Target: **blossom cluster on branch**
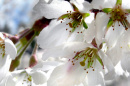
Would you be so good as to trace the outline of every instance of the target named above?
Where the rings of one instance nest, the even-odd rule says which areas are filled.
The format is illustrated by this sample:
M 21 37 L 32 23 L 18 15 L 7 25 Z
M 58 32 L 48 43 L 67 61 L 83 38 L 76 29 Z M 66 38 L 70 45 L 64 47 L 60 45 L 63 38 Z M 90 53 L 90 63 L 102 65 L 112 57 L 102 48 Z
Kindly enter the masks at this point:
M 126 72 L 130 73 L 130 40 L 129 36 L 130 28 L 130 14 L 129 16 L 130 10 L 130 0 L 94 0 L 90 3 L 84 0 L 72 0 L 68 1 L 60 0 L 40 0 L 34 7 L 32 14 L 31 29 L 26 29 L 16 35 L 13 35 L 2 32 L 0 34 L 0 75 L 1 73 L 0 82 L 0 86 L 106 86 L 105 81 L 113 80 L 116 76 L 115 67 L 120 61 L 122 69 Z M 21 69 L 18 68 L 21 63 L 22 65 L 21 59 L 23 55 L 27 48 L 35 40 L 35 44 L 33 48 L 27 68 Z M 39 51 L 38 47 L 42 48 L 42 58 L 38 57 L 37 55 Z

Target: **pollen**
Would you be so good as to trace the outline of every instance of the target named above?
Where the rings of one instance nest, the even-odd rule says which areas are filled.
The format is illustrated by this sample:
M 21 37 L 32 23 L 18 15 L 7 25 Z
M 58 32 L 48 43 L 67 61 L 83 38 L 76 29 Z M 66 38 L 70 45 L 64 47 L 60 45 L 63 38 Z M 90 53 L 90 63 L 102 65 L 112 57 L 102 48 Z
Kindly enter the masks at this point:
M 85 66 L 85 62 L 83 61 L 81 62 L 80 63 L 81 66 Z

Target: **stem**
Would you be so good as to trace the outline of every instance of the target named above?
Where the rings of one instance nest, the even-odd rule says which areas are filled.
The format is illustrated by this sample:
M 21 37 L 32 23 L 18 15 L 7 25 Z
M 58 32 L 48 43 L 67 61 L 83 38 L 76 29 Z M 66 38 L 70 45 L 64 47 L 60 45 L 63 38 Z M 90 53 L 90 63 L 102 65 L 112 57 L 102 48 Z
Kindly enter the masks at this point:
M 16 58 L 20 59 L 23 54 L 27 48 L 30 43 L 32 42 L 35 37 L 35 35 L 33 35 L 33 36 L 28 42 L 24 48 L 23 47 L 22 51 Z
M 12 60 L 10 68 L 10 71 L 14 71 L 14 69 L 18 67 L 20 63 L 20 60 L 25 51 L 30 43 L 32 42 L 36 35 L 34 34 L 31 39 L 30 39 L 22 50 L 17 56 L 14 60 Z

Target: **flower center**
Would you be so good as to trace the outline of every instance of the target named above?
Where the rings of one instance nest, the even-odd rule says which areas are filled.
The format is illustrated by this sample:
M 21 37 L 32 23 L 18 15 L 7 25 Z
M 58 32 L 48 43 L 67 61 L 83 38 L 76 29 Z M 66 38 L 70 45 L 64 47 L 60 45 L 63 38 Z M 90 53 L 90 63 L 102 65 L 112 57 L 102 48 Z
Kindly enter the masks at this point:
M 121 5 L 117 5 L 113 8 L 104 8 L 103 11 L 108 14 L 109 13 L 111 17 L 110 18 L 107 25 L 107 30 L 110 26 L 114 27 L 115 22 L 118 21 L 119 27 L 121 25 L 119 23 L 121 23 L 125 29 L 126 31 L 130 26 L 130 25 L 127 19 L 127 16 L 129 12 L 127 11 L 129 10 L 123 9 L 122 9 Z M 113 28 L 113 30 L 114 30 L 114 29 Z
M 90 15 L 89 13 L 83 13 L 79 12 L 78 8 L 74 5 L 73 6 L 76 10 L 74 12 L 68 11 L 67 10 L 67 14 L 65 14 L 59 17 L 58 20 L 61 20 L 61 24 L 63 19 L 67 18 L 65 19 L 70 19 L 70 22 L 65 25 L 69 25 L 70 29 L 71 28 L 73 29 L 68 32 L 74 32 L 76 28 L 82 25 L 83 25 L 83 26 L 86 30 L 88 27 L 84 20 L 84 19 Z M 68 30 L 67 28 L 66 30 Z M 78 31 L 78 33 L 79 33 L 79 32 Z
M 79 12 L 72 12 L 74 13 L 70 14 L 69 19 L 73 19 L 66 25 L 70 24 L 69 25 L 72 29 L 71 33 L 72 32 L 75 32 L 73 31 L 83 23 L 81 22 L 83 19 L 83 17 L 81 13 Z
M 119 4 L 117 7 L 116 5 L 115 9 L 114 7 L 111 13 L 111 17 L 113 20 L 114 21 L 120 21 L 120 22 L 124 19 L 126 19 L 125 14 L 125 13 Z
M 126 18 L 128 18 L 125 16 L 129 13 L 125 12 L 126 11 L 122 9 L 121 6 L 122 5 L 119 5 L 114 8 L 113 9 L 111 13 L 110 12 L 111 16 L 110 18 L 114 21 L 113 22 L 117 21 L 121 23 L 125 28 L 127 31 L 128 27 L 128 23 L 129 24 Z M 120 24 L 119 25 L 120 27 Z
M 87 48 L 84 50 L 76 53 L 75 51 L 76 54 L 72 60 L 73 61 L 71 61 L 74 66 L 77 60 L 80 60 L 80 62 L 79 62 L 82 67 L 84 67 L 84 70 L 89 70 L 87 69 L 92 68 L 94 72 L 94 67 L 97 59 L 101 65 L 101 67 L 102 65 L 104 70 L 104 66 L 102 60 L 99 56 L 98 54 L 98 50 L 95 48 L 88 48 L 90 47 Z M 70 61 L 70 60 L 69 59 L 69 61 Z M 87 72 L 88 74 L 88 71 Z

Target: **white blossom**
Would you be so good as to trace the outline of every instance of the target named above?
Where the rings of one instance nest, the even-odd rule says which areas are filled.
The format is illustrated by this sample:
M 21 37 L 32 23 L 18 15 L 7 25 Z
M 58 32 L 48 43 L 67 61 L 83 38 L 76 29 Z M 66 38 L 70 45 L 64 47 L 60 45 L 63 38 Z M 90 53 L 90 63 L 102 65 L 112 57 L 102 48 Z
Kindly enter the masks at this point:
M 58 86 L 72 86 L 81 84 L 81 83 L 85 85 L 83 86 L 89 85 L 94 86 L 98 84 L 104 85 L 104 77 L 102 75 L 106 74 L 105 79 L 109 79 L 114 76 L 114 67 L 110 60 L 109 59 L 101 50 L 97 51 L 96 51 L 97 49 L 90 44 L 86 43 L 79 42 L 73 42 L 71 43 L 64 43 L 64 44 L 57 47 L 51 48 L 46 50 L 44 54 L 43 53 L 43 57 L 44 61 L 47 57 L 58 57 L 67 58 L 68 60 L 68 61 L 64 63 L 64 64 L 55 68 L 50 77 L 48 81 L 48 86 L 53 86 L 51 85 Z M 108 72 L 105 73 L 104 67 L 105 65 L 105 68 Z M 93 83 L 93 79 L 95 80 Z M 95 77 L 92 76 L 94 75 Z
M 4 79 L 6 75 L 9 71 L 11 60 L 15 59 L 17 53 L 16 48 L 12 41 L 7 38 L 4 37 L 2 33 L 0 33 L 0 74 L 1 78 L 0 76 L 0 82 Z
M 14 71 L 9 74 L 7 79 L 5 83 L 5 86 L 11 86 L 9 85 L 14 86 L 29 86 L 27 85 L 31 86 L 35 86 L 44 85 L 45 82 L 46 84 L 47 78 L 46 73 L 42 71 L 38 70 L 27 69 L 25 70 L 18 70 Z
M 66 42 L 66 41 L 83 41 L 83 33 L 85 29 L 89 28 L 89 26 L 87 26 L 87 24 L 89 25 L 92 21 L 93 20 L 93 14 L 90 15 L 89 9 L 91 8 L 91 5 L 89 3 L 84 1 L 84 4 L 83 3 L 80 3 L 78 4 L 76 2 L 73 2 L 73 4 L 71 4 L 67 2 L 64 2 L 69 4 L 64 4 L 63 6 L 61 6 L 61 4 L 57 6 L 61 6 L 61 7 L 64 7 L 64 5 L 66 5 L 67 8 L 66 8 L 63 10 L 57 8 L 57 9 L 55 7 L 54 8 L 52 8 L 53 6 L 50 6 L 51 5 L 53 4 L 53 2 L 49 4 L 47 4 L 47 6 L 43 4 L 44 6 L 46 6 L 46 7 L 43 7 L 43 9 L 42 10 L 45 10 L 46 9 L 46 10 L 49 10 L 49 11 L 47 11 L 47 13 L 41 16 L 45 16 L 45 17 L 48 16 L 47 18 L 52 18 L 51 16 L 53 16 L 53 18 L 58 18 L 58 21 L 56 20 L 52 20 L 51 23 L 49 24 L 50 25 L 44 28 L 43 30 L 41 31 L 40 35 L 38 36 L 37 42 L 41 48 L 42 47 L 43 49 L 50 48 L 50 47 L 56 46 L 62 44 L 63 42 Z M 52 12 L 49 12 L 49 11 L 53 11 L 54 12 L 54 10 L 56 10 L 54 14 L 56 14 L 56 13 L 60 13 L 60 11 L 62 12 L 62 11 L 64 11 L 64 14 L 62 13 L 58 16 L 58 14 L 57 14 L 57 17 L 54 16 L 54 15 L 52 15 Z M 58 1 L 59 2 L 62 3 L 63 1 Z M 36 8 L 37 6 L 40 6 L 39 4 L 38 5 L 36 5 Z M 48 8 L 51 7 L 51 9 L 50 10 Z M 40 4 L 42 4 L 41 2 Z M 69 7 L 69 9 L 67 9 Z M 88 8 L 87 10 L 86 8 Z M 49 16 L 51 14 L 51 16 Z M 88 17 L 90 15 L 90 17 Z M 59 11 L 59 12 L 56 12 Z M 55 0 L 54 0 L 55 1 Z M 49 7 L 48 7 L 49 6 Z M 89 8 L 88 8 L 89 7 Z M 59 18 L 58 17 L 59 17 Z M 61 21 L 60 21 L 61 20 Z
M 111 48 L 115 46 L 117 42 L 117 41 L 123 33 L 128 30 L 130 26 L 129 23 L 129 12 L 130 6 L 125 4 L 127 4 L 130 3 L 129 1 L 125 0 L 100 0 L 96 1 L 98 0 L 93 0 L 92 3 L 93 7 L 97 9 L 104 11 L 99 13 L 98 13 L 96 17 L 96 21 L 97 35 L 96 35 L 99 41 L 102 41 L 103 38 L 105 38 L 105 42 L 108 44 L 108 48 Z

